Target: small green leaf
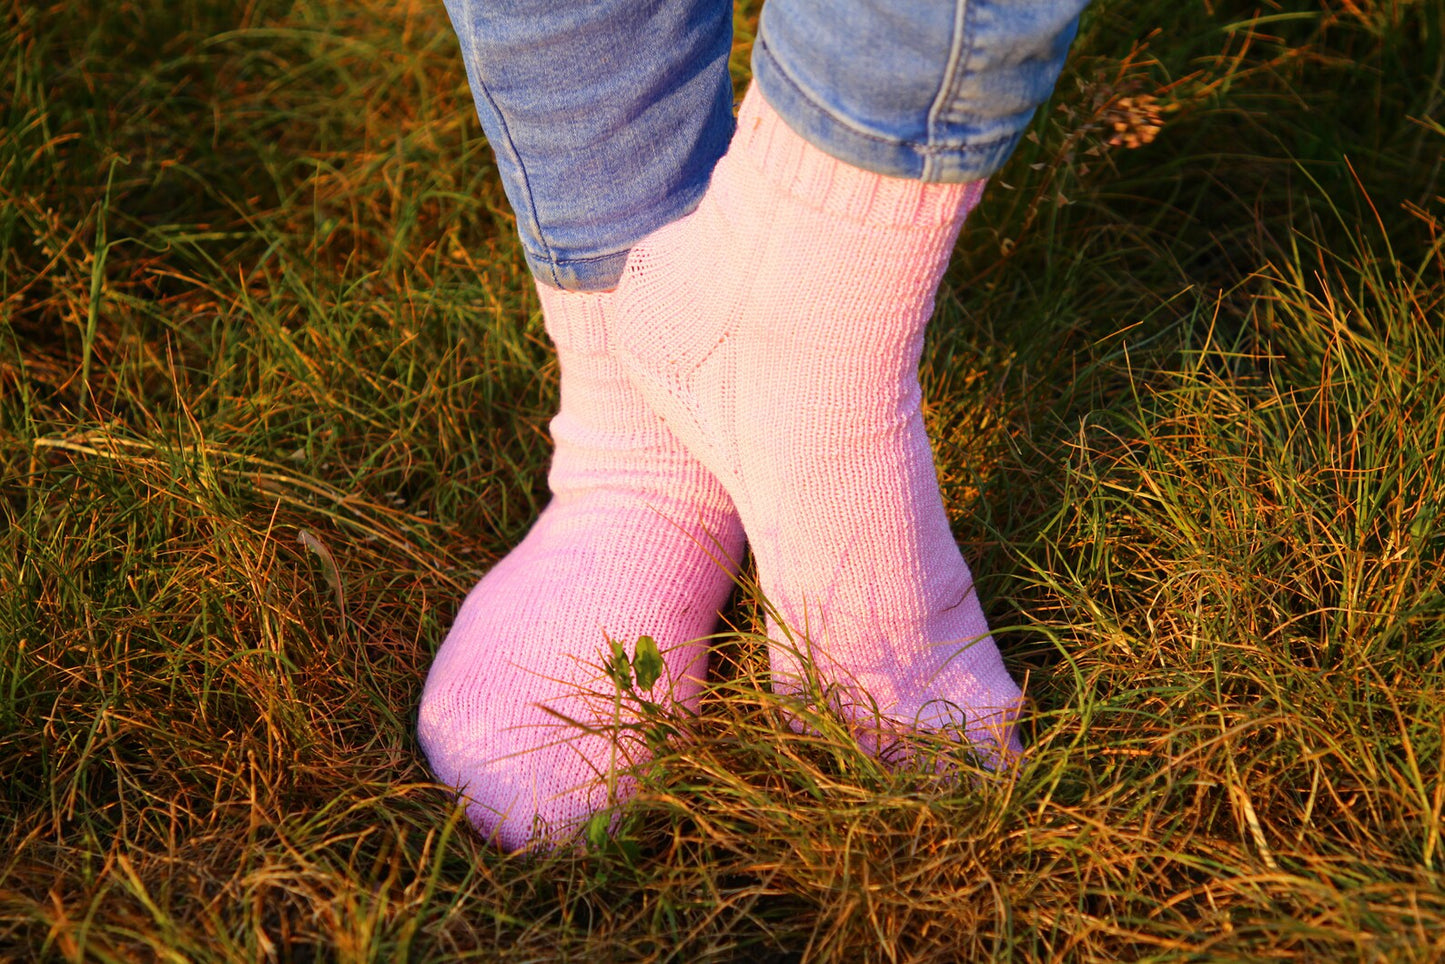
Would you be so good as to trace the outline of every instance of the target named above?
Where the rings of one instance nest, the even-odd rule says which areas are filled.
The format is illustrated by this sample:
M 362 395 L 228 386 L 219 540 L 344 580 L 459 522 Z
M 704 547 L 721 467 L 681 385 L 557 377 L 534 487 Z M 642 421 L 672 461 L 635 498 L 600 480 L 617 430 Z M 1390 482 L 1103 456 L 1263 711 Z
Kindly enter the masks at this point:
M 592 815 L 585 824 L 584 832 L 585 838 L 592 849 L 598 852 L 604 851 L 609 843 L 611 816 L 608 811 L 601 811 Z
M 608 639 L 612 654 L 606 665 L 608 673 L 620 689 L 630 690 L 632 686 L 632 668 L 628 657 L 622 644 L 615 640 Z
M 636 684 L 645 690 L 650 690 L 664 672 L 665 665 L 655 641 L 649 634 L 638 637 L 632 666 L 636 674 Z

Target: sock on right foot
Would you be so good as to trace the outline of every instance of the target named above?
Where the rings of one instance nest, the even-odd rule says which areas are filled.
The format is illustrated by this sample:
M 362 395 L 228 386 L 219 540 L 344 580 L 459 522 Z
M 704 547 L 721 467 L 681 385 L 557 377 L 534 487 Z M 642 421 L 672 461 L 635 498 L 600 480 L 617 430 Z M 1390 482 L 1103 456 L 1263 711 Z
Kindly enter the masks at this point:
M 1020 751 L 1015 724 L 1022 698 L 993 641 L 970 574 L 949 529 L 922 417 L 917 368 L 935 293 L 964 217 L 983 186 L 922 184 L 861 171 L 822 153 L 787 128 L 753 87 L 743 104 L 737 133 L 698 210 L 635 246 L 622 281 L 615 331 L 619 357 L 655 411 L 726 487 L 741 513 L 764 593 L 793 633 L 805 636 L 818 671 L 853 720 L 861 740 L 876 751 L 909 729 L 956 727 L 993 766 Z M 806 688 L 803 669 L 782 628 L 773 623 L 771 657 L 775 687 L 797 694 Z

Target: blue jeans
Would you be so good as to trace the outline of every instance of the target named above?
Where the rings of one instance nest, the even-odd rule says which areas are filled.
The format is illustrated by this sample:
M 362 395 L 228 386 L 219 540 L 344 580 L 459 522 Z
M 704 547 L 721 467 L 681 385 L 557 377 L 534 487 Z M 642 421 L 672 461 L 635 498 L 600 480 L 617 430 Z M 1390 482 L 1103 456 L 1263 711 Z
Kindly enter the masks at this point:
M 695 208 L 733 131 L 733 93 L 727 64 L 731 43 L 731 0 L 446 0 L 483 127 L 493 148 L 530 267 L 540 282 L 576 292 L 615 288 L 632 244 Z M 795 132 L 833 157 L 880 174 L 938 182 L 983 179 L 1005 163 L 1037 107 L 1051 92 L 1086 0 L 767 0 L 753 52 L 753 75 L 765 99 Z

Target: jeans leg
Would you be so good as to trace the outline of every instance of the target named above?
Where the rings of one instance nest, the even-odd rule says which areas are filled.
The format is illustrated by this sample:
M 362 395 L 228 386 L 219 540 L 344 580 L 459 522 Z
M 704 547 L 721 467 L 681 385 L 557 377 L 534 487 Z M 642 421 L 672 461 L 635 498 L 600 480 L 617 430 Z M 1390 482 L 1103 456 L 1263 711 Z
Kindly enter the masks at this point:
M 770 0 L 763 9 L 752 61 L 755 79 L 768 102 L 796 133 L 833 157 L 875 173 L 934 182 L 963 182 L 984 178 L 999 168 L 1012 152 L 1038 105 L 1047 99 L 1058 76 L 1086 0 Z
M 445 0 L 459 40 L 479 117 L 496 155 L 505 191 L 515 212 L 527 261 L 539 282 L 573 291 L 601 291 L 615 287 L 632 244 L 688 212 L 699 202 L 716 160 L 724 153 L 733 130 L 733 93 L 727 64 L 731 43 L 731 1 L 719 0 L 653 3 L 636 0 Z

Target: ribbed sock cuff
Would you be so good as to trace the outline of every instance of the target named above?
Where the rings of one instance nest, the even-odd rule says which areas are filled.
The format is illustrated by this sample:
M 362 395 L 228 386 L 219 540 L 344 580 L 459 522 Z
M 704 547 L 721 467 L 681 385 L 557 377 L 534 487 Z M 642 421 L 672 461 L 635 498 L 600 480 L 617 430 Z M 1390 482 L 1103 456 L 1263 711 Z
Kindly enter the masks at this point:
M 755 84 L 750 87 L 740 107 L 737 132 L 732 149 L 750 160 L 769 182 L 812 207 L 858 223 L 893 226 L 942 227 L 959 223 L 980 197 L 986 181 L 981 180 L 964 183 L 931 183 L 887 176 L 858 168 L 832 157 L 792 131 L 766 101 Z

